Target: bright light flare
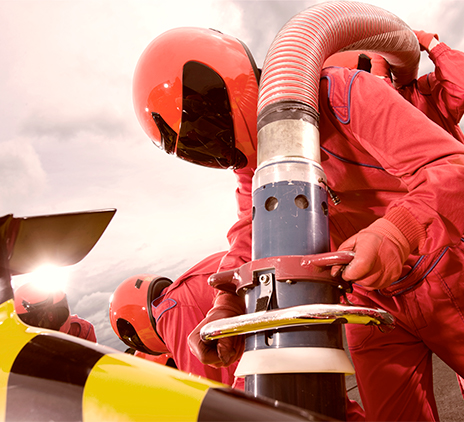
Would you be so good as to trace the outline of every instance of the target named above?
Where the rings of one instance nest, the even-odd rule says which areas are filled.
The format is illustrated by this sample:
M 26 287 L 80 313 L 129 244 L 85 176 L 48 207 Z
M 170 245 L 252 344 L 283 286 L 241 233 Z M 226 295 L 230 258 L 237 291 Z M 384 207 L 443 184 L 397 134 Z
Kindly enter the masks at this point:
M 51 265 L 46 265 L 38 267 L 34 272 L 16 277 L 21 280 L 20 284 L 15 282 L 16 285 L 20 285 L 31 282 L 43 290 L 51 292 L 58 290 L 66 292 L 67 284 L 69 280 L 70 271 L 69 267 L 59 267 Z

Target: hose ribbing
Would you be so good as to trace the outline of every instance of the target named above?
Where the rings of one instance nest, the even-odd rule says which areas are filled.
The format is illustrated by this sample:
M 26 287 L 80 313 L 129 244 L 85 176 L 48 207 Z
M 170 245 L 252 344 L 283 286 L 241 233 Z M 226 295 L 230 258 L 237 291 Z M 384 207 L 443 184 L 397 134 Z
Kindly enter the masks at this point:
M 352 50 L 375 51 L 384 56 L 391 66 L 395 86 L 407 84 L 417 76 L 420 54 L 417 38 L 407 24 L 391 13 L 378 7 L 363 3 L 350 1 L 324 2 L 311 7 L 293 17 L 279 32 L 270 47 L 263 66 L 258 103 L 258 127 L 260 127 L 260 118 L 264 108 L 276 110 L 293 108 L 302 103 L 311 107 L 318 113 L 319 80 L 324 61 L 331 55 L 339 51 Z M 279 120 L 278 112 L 269 119 L 269 111 L 266 118 L 266 124 L 273 120 Z

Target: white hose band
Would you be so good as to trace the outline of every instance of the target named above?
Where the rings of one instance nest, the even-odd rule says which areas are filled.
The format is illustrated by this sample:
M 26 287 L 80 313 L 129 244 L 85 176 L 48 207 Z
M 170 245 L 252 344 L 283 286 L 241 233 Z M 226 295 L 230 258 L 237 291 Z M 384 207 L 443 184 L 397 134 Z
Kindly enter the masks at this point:
M 337 373 L 354 374 L 354 368 L 344 350 L 343 349 L 316 347 L 294 347 L 290 348 L 273 348 L 248 351 L 244 353 L 236 369 L 235 376 L 242 377 L 246 375 L 261 374 L 294 373 Z

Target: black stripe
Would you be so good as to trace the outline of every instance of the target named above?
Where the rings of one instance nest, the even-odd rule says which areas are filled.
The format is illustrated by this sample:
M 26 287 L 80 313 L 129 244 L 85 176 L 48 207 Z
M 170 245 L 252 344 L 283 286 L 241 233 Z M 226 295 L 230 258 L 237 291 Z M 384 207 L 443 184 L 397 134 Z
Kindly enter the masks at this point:
M 207 393 L 202 402 L 197 421 L 200 422 L 241 422 L 245 421 L 250 422 L 254 421 L 279 422 L 314 421 L 336 421 L 336 420 L 319 414 L 314 412 L 271 399 L 263 397 L 254 397 L 250 394 L 244 392 L 237 389 L 227 388 L 222 389 L 214 388 L 210 388 Z
M 91 344 L 73 338 L 69 339 L 59 335 L 48 334 L 46 335 L 38 335 L 25 345 L 14 361 L 8 381 L 6 412 L 6 420 L 43 421 L 82 421 L 82 398 L 84 386 L 89 373 L 95 364 L 104 354 Z

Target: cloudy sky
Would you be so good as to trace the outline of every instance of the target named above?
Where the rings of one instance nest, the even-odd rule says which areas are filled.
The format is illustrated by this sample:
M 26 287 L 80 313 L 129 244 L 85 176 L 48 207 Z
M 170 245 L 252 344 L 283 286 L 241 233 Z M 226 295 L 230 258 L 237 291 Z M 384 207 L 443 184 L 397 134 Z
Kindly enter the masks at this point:
M 0 216 L 11 213 L 18 217 L 112 208 L 118 209 L 116 215 L 101 239 L 86 258 L 69 269 L 67 292 L 72 311 L 89 320 L 95 325 L 99 342 L 122 350 L 126 349 L 112 331 L 108 319 L 108 298 L 122 280 L 137 273 L 148 272 L 175 278 L 207 255 L 227 248 L 226 232 L 235 220 L 235 180 L 231 171 L 202 168 L 167 155 L 154 147 L 139 126 L 132 108 L 131 81 L 134 68 L 141 53 L 151 40 L 168 29 L 184 26 L 211 27 L 241 39 L 248 45 L 260 67 L 275 35 L 291 17 L 320 1 L 160 0 L 0 0 L 0 179 Z M 442 41 L 457 49 L 464 49 L 464 2 L 460 0 L 372 0 L 368 2 L 388 10 L 404 20 L 410 27 L 438 33 Z M 423 54 L 420 73 L 432 70 L 430 60 Z M 14 277 L 14 286 L 22 284 L 27 277 Z

